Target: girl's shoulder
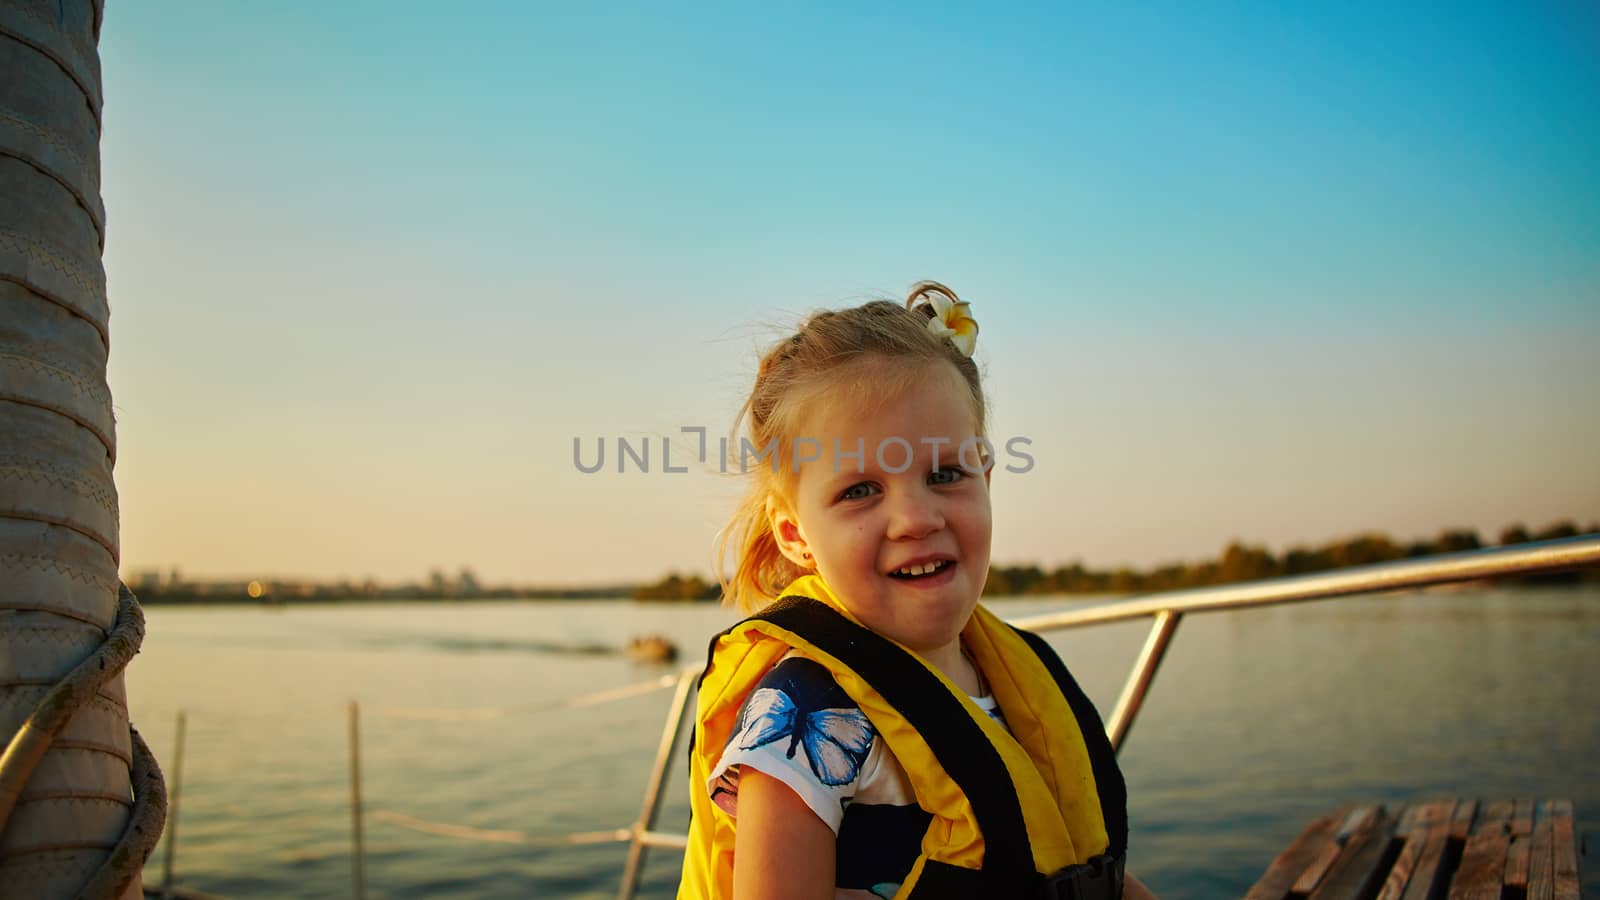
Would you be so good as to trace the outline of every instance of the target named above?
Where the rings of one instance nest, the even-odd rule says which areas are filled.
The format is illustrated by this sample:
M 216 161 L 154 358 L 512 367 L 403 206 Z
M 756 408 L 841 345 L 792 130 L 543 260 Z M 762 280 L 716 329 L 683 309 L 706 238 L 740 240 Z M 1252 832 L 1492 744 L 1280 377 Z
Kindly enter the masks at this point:
M 797 697 L 808 697 L 820 702 L 825 702 L 832 708 L 859 708 L 858 704 L 841 688 L 828 668 L 799 649 L 792 649 L 763 676 L 756 686 L 756 690 L 767 689 L 778 689 Z
M 786 759 L 799 761 L 799 749 L 813 776 L 824 785 L 837 786 L 855 781 L 878 735 L 868 718 L 825 666 L 797 651 L 791 651 L 763 676 L 742 704 L 727 748 L 745 751 L 758 750 L 770 744 L 780 744 Z
M 736 815 L 739 770 L 748 765 L 787 784 L 837 833 L 844 811 L 865 784 L 870 783 L 881 742 L 870 721 L 822 664 L 799 653 L 790 653 L 769 670 L 746 696 L 708 786 L 713 800 L 728 813 Z

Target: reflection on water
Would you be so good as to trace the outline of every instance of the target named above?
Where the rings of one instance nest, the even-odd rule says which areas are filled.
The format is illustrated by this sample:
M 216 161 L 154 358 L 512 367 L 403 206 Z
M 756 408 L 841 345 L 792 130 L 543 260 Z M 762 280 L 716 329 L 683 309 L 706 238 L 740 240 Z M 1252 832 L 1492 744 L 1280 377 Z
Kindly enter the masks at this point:
M 535 837 L 617 828 L 635 819 L 669 694 L 661 692 L 581 709 L 551 709 L 566 698 L 649 679 L 663 672 L 613 653 L 637 632 L 661 632 L 696 657 L 709 636 L 734 620 L 727 611 L 708 607 L 551 602 L 149 610 L 146 646 L 129 671 L 133 719 L 163 759 L 172 758 L 173 719 L 180 706 L 189 713 L 177 868 L 183 886 L 238 897 L 350 895 L 348 752 L 345 703 L 361 701 L 364 793 L 368 810 Z M 1132 868 L 1168 899 L 1238 895 L 1310 818 L 1339 803 L 1458 795 L 1572 797 L 1589 844 L 1600 826 L 1600 780 L 1592 774 L 1600 740 L 1600 712 L 1590 689 L 1600 682 L 1600 590 L 1592 588 L 1392 595 L 1186 618 L 1122 755 L 1132 802 Z M 622 845 L 563 847 L 481 842 L 424 834 L 391 823 L 393 818 L 368 820 L 366 876 L 374 896 L 601 897 L 614 895 L 624 853 Z M 1131 623 L 1051 636 L 1087 692 L 1107 713 L 1144 637 L 1146 625 Z M 451 722 L 386 717 L 381 708 L 506 709 L 496 718 Z M 672 896 L 678 855 L 658 850 L 646 872 L 646 896 Z M 687 815 L 687 781 L 677 765 L 660 827 L 681 831 Z M 1002 614 L 1021 615 L 1071 604 L 1015 601 L 995 604 Z M 159 884 L 162 846 L 147 872 L 147 884 Z M 1600 873 L 1588 865 L 1584 890 L 1600 892 Z

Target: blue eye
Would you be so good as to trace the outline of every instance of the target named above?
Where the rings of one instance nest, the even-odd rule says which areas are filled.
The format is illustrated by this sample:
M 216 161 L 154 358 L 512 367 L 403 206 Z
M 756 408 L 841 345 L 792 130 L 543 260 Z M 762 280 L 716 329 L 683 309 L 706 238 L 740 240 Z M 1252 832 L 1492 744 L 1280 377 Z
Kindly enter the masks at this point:
M 877 489 L 874 485 L 866 482 L 862 482 L 851 486 L 842 493 L 839 498 L 841 500 L 852 500 L 863 499 Z
M 953 484 L 966 477 L 965 471 L 959 468 L 942 468 L 932 472 L 929 477 L 930 483 L 937 484 Z

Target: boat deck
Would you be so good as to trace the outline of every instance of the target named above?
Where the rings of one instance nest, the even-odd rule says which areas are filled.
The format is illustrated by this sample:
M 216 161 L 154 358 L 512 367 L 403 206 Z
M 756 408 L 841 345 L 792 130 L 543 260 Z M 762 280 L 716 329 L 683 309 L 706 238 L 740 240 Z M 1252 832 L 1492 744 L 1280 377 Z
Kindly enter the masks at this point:
M 1391 811 L 1382 806 L 1342 807 L 1315 820 L 1272 864 L 1247 894 L 1245 900 L 1361 900 L 1375 897 L 1379 900 L 1572 900 L 1579 898 L 1579 850 L 1575 838 L 1573 805 L 1567 801 L 1498 800 L 1486 801 L 1463 799 L 1416 803 Z

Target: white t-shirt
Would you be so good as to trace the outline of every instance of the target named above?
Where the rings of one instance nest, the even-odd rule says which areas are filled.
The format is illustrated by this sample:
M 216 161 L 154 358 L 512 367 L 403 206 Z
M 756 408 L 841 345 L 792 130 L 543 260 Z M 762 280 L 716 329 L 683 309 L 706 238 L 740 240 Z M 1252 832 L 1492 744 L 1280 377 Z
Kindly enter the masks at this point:
M 739 771 L 749 765 L 789 786 L 837 835 L 836 894 L 838 900 L 892 897 L 916 859 L 932 815 L 918 806 L 906 772 L 856 703 L 837 684 L 824 666 L 796 652 L 789 653 L 763 677 L 741 706 L 735 727 L 705 787 L 718 807 L 736 816 Z M 1004 726 L 1004 719 L 993 697 L 970 698 Z

